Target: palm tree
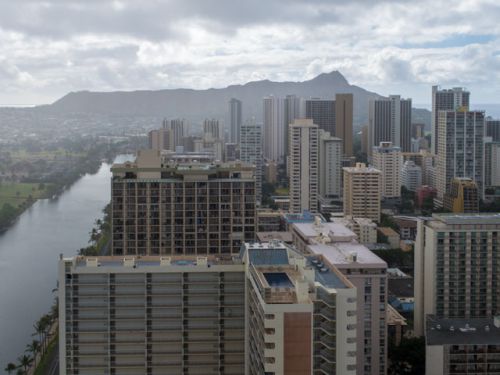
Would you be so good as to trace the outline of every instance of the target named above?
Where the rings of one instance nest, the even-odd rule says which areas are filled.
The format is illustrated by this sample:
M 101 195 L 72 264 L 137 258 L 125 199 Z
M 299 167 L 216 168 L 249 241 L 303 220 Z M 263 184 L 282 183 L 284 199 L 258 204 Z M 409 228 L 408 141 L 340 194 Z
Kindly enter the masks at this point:
M 5 371 L 9 374 L 11 374 L 15 369 L 16 371 L 17 367 L 14 363 L 10 362 L 10 364 L 9 362 L 4 370 Z
M 20 368 L 21 366 L 26 374 L 28 368 L 31 364 L 33 361 L 33 359 L 27 355 L 23 355 L 17 359 L 20 365 Z
M 44 338 L 45 328 L 43 319 L 41 317 L 41 319 L 37 321 L 34 325 L 35 332 L 33 335 L 33 336 L 38 335 L 39 340 L 38 340 L 41 344 L 42 342 L 41 349 L 43 355 L 45 349 L 44 346 Z
M 32 353 L 34 361 L 34 365 L 36 368 L 36 358 L 37 354 L 40 350 L 41 346 L 40 347 L 40 342 L 36 340 L 33 340 L 32 343 L 27 345 L 26 353 L 27 352 L 28 352 Z

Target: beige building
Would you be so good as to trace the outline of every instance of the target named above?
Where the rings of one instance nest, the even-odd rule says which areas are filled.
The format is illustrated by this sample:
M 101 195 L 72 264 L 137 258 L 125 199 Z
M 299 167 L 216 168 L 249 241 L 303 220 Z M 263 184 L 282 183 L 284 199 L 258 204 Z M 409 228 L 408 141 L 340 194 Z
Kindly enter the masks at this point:
M 319 141 L 319 194 L 323 197 L 337 197 L 341 196 L 342 178 L 342 140 L 339 138 L 333 137 L 327 132 L 320 130 Z
M 291 226 L 293 242 L 298 250 L 306 254 L 321 255 L 347 277 L 350 282 L 356 287 L 357 292 L 358 310 L 356 318 L 357 330 L 357 374 L 387 374 L 387 331 L 386 316 L 387 294 L 387 264 L 367 248 L 356 241 L 356 235 L 343 225 L 334 223 L 322 223 L 318 217 L 314 223 L 296 223 Z
M 356 234 L 358 242 L 362 244 L 372 244 L 377 243 L 377 224 L 370 219 L 366 218 L 354 218 L 347 216 L 349 217 L 336 218 L 332 219 L 333 223 L 344 225 Z
M 500 312 L 500 214 L 478 213 L 480 214 L 433 214 L 432 219 L 426 220 L 422 219 L 418 221 L 415 249 L 415 333 L 422 336 L 425 331 L 424 323 L 427 315 L 434 315 L 439 318 L 462 318 L 491 317 Z
M 255 180 L 253 167 L 239 162 L 228 164 L 162 162 L 159 152 L 149 150 L 140 152 L 135 162 L 112 165 L 112 255 L 226 254 L 239 252 L 242 243 L 255 240 L 256 220 Z
M 258 375 L 271 373 L 276 375 L 326 373 L 354 375 L 356 371 L 356 323 L 357 307 L 356 290 L 351 282 L 323 257 L 314 255 L 305 256 L 278 242 L 266 244 L 245 244 L 239 256 L 159 256 L 76 258 L 61 259 L 59 263 L 59 354 L 61 375 L 88 374 L 209 374 Z
M 343 190 L 344 204 L 344 216 L 368 218 L 376 222 L 380 222 L 381 200 L 381 182 L 382 178 L 380 170 L 367 166 L 362 163 L 357 163 L 355 167 L 349 167 L 343 168 L 344 172 L 343 182 L 344 184 Z
M 288 165 L 290 208 L 290 212 L 299 213 L 305 210 L 312 212 L 317 212 L 319 183 L 318 182 L 318 168 L 319 170 L 318 155 L 319 130 L 317 125 L 313 124 L 312 120 L 306 119 L 299 119 L 289 125 L 289 142 Z
M 388 199 L 401 198 L 401 178 L 402 160 L 400 147 L 394 147 L 391 142 L 380 142 L 380 146 L 373 147 L 372 159 L 374 167 L 382 172 L 381 175 L 382 197 Z

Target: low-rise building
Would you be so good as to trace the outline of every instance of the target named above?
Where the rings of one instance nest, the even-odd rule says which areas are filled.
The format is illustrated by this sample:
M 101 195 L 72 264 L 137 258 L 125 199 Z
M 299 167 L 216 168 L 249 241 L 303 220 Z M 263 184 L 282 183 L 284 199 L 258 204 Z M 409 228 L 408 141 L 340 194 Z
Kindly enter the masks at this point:
M 378 242 L 385 242 L 389 244 L 392 249 L 396 249 L 400 247 L 400 237 L 398 233 L 393 229 L 389 227 L 379 227 L 377 228 L 379 240 Z
M 337 218 L 333 218 L 332 222 L 344 225 L 356 234 L 358 242 L 364 244 L 371 244 L 377 242 L 377 224 L 370 219 L 366 218 L 355 218 L 348 216 L 347 217 Z

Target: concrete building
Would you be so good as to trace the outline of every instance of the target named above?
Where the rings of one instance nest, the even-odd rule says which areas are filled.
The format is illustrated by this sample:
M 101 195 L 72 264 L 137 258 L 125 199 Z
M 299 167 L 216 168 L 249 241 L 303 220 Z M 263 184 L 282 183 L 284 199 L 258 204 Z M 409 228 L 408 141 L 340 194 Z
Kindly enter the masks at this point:
M 303 105 L 302 99 L 294 95 L 287 95 L 283 100 L 283 117 L 285 133 L 285 143 L 284 148 L 286 156 L 288 156 L 289 148 L 289 125 L 293 123 L 297 119 L 304 118 L 304 111 L 302 107 Z
M 448 319 L 441 319 L 431 316 L 427 319 L 426 342 L 426 375 L 436 375 L 481 374 L 496 375 L 500 374 L 500 318 L 478 318 L 462 319 L 458 318 Z
M 432 134 L 431 143 L 431 151 L 434 155 L 438 153 L 439 136 L 438 123 L 439 111 L 453 111 L 461 109 L 465 109 L 468 110 L 469 106 L 470 93 L 464 88 L 457 87 L 452 89 L 442 89 L 438 86 L 432 86 L 432 107 L 431 128 Z
M 485 149 L 484 163 L 485 167 L 484 175 L 485 181 L 485 200 L 490 199 L 494 199 L 500 196 L 500 141 L 493 141 L 493 139 L 490 135 L 490 137 L 485 137 L 485 141 L 484 145 Z
M 342 140 L 339 138 L 333 137 L 327 132 L 320 130 L 319 141 L 319 194 L 323 197 L 337 197 L 341 196 L 342 169 Z
M 405 186 L 409 190 L 415 192 L 422 184 L 422 171 L 421 166 L 416 165 L 413 161 L 409 160 L 404 163 L 401 172 L 401 180 L 402 186 Z
M 264 175 L 266 182 L 273 184 L 277 183 L 278 179 L 278 166 L 276 162 L 272 161 L 267 161 L 264 165 Z
M 438 132 L 439 138 L 437 156 L 436 171 L 437 205 L 442 205 L 442 201 L 445 194 L 450 189 L 452 179 L 456 177 L 467 177 L 473 179 L 476 183 L 478 187 L 480 200 L 483 196 L 484 182 L 484 112 L 474 111 L 440 111 L 438 118 Z
M 162 163 L 159 153 L 152 151 L 141 151 L 135 161 L 112 165 L 112 255 L 229 254 L 238 252 L 242 242 L 255 240 L 256 224 L 255 183 L 254 166 L 240 163 L 226 164 L 197 164 Z
M 472 213 L 479 212 L 479 202 L 477 185 L 471 178 L 454 178 L 451 183 L 450 191 L 444 194 L 443 206 L 445 210 L 455 213 Z
M 318 198 L 318 170 L 319 166 L 318 159 L 318 153 L 319 133 L 318 126 L 308 119 L 296 120 L 289 127 L 289 148 L 290 146 L 288 161 L 289 188 L 290 204 L 290 212 L 299 213 L 305 210 L 312 212 L 317 212 Z
M 387 98 L 376 100 L 371 100 L 369 104 L 369 145 L 368 149 L 369 155 L 369 160 L 371 160 L 372 147 L 377 146 L 382 142 L 392 142 L 393 145 L 400 148 L 402 152 L 407 152 L 411 151 L 411 127 L 412 121 L 411 112 L 412 108 L 411 99 L 401 99 L 399 95 L 392 95 Z
M 284 112 L 284 102 L 282 98 L 278 98 L 273 96 L 270 96 L 263 99 L 264 149 L 264 157 L 268 160 L 281 164 L 285 164 L 285 156 L 287 151 L 285 150 L 286 142 L 286 134 Z
M 284 231 L 284 226 L 282 218 L 282 212 L 274 210 L 261 208 L 257 212 L 257 216 L 258 232 L 277 232 Z
M 348 216 L 347 217 L 337 218 L 332 219 L 332 222 L 343 225 L 349 229 L 356 234 L 358 242 L 362 244 L 372 244 L 377 243 L 377 224 L 370 219 L 366 218 L 355 218 Z
M 171 130 L 173 148 L 174 152 L 178 146 L 183 146 L 183 139 L 189 136 L 189 122 L 184 119 L 173 119 L 169 121 L 164 119 L 163 127 Z
M 369 144 L 369 127 L 370 126 L 366 125 L 361 128 L 361 149 L 363 154 L 368 155 L 369 151 L 368 152 Z
M 343 140 L 343 156 L 352 157 L 353 155 L 353 94 L 336 94 L 335 105 L 335 130 L 332 135 Z
M 400 248 L 400 235 L 393 229 L 389 227 L 378 227 L 377 230 L 379 239 L 380 240 L 376 242 L 383 242 L 388 243 L 391 249 L 396 249 Z
M 421 123 L 413 123 L 411 127 L 412 131 L 411 132 L 411 137 L 415 139 L 423 138 L 425 135 L 425 124 Z
M 364 246 L 355 241 L 356 235 L 343 225 L 332 223 L 322 223 L 318 218 L 314 223 L 297 223 L 292 225 L 292 233 L 294 244 L 302 253 L 320 255 L 344 274 L 351 283 L 356 287 L 357 293 L 358 309 L 356 318 L 357 334 L 356 350 L 357 354 L 357 374 L 387 374 L 387 333 L 386 316 L 387 294 L 387 264 Z
M 416 166 L 420 167 L 422 172 L 422 185 L 427 185 L 435 187 L 435 164 L 436 156 L 432 154 L 426 150 L 420 150 L 420 152 L 412 153 L 402 153 L 403 163 L 410 161 L 414 162 Z
M 343 182 L 344 184 L 343 190 L 344 204 L 344 216 L 361 217 L 370 219 L 376 222 L 380 222 L 382 188 L 381 183 L 381 171 L 371 167 L 367 167 L 362 163 L 357 163 L 355 167 L 343 168 L 344 172 Z
M 256 201 L 259 206 L 262 198 L 262 185 L 263 165 L 262 142 L 262 124 L 257 124 L 253 121 L 247 121 L 241 126 L 240 150 L 240 159 L 245 163 L 250 164 L 255 166 L 255 181 Z
M 319 129 L 323 130 L 330 133 L 331 135 L 335 134 L 335 100 L 315 98 L 305 100 L 305 118 L 312 119 L 314 124 L 318 125 Z
M 500 214 L 479 213 L 481 214 L 433 214 L 432 218 L 419 220 L 415 248 L 415 335 L 423 335 L 425 331 L 424 323 L 426 315 L 434 315 L 439 318 L 490 318 L 500 312 Z
M 240 148 L 238 143 L 227 143 L 225 144 L 224 157 L 224 161 L 227 162 L 233 162 L 237 160 L 240 160 Z
M 228 103 L 229 111 L 229 139 L 231 143 L 239 143 L 240 139 L 240 131 L 242 124 L 242 102 L 235 98 L 231 98 Z
M 500 119 L 494 119 L 490 117 L 486 117 L 486 136 L 491 137 L 493 142 L 500 142 Z
M 203 136 L 204 140 L 208 141 L 215 140 L 223 140 L 223 131 L 221 131 L 221 128 L 218 120 L 214 119 L 205 119 L 203 125 Z
M 435 198 L 437 193 L 436 189 L 431 186 L 427 185 L 422 185 L 421 187 L 417 189 L 416 194 L 416 199 L 417 207 L 421 208 L 426 200 L 430 198 L 434 199 Z
M 278 375 L 324 373 L 339 373 L 351 375 L 356 374 L 356 290 L 351 282 L 321 255 L 302 255 L 279 243 L 273 242 L 268 244 L 244 244 L 239 255 L 223 257 L 208 256 L 136 257 L 61 258 L 59 265 L 59 350 L 60 374 L 108 373 L 125 374 L 256 374 L 272 373 Z
M 162 129 L 155 129 L 148 132 L 148 141 L 149 149 L 154 150 L 160 151 L 164 150 L 168 150 L 175 151 L 173 142 L 172 131 L 169 129 L 160 128 Z
M 373 148 L 373 152 L 372 159 L 374 167 L 382 172 L 381 175 L 382 197 L 385 199 L 397 199 L 401 197 L 401 178 L 402 160 L 400 147 L 394 147 L 392 142 L 380 142 L 379 146 Z

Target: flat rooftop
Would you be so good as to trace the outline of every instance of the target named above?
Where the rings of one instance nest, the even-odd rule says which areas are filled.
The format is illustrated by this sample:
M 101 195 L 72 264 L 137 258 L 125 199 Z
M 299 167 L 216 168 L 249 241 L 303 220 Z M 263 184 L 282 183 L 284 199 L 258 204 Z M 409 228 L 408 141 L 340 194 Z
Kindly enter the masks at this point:
M 331 244 L 320 244 L 308 245 L 307 247 L 311 253 L 315 254 L 322 255 L 332 264 L 339 268 L 348 268 L 345 266 L 352 267 L 354 264 L 364 268 L 387 268 L 387 263 L 376 255 L 365 246 L 354 241 L 350 242 L 338 242 Z M 356 259 L 354 262 L 353 258 L 354 254 Z
M 314 256 L 307 256 L 307 265 L 311 267 L 315 270 L 315 280 L 320 283 L 324 286 L 328 288 L 335 289 L 345 289 L 350 287 L 350 285 L 347 285 L 345 281 L 338 275 L 327 265 L 323 263 L 320 257 Z
M 292 234 L 289 232 L 284 232 L 273 231 L 269 232 L 257 232 L 257 239 L 262 242 L 268 242 L 274 240 L 278 240 L 282 241 L 286 243 L 290 243 L 293 241 Z
M 500 225 L 500 213 L 475 213 L 457 214 L 453 214 L 433 214 L 432 217 L 437 220 L 444 223 L 449 225 L 460 224 L 491 224 Z
M 460 319 L 456 318 L 444 319 L 439 319 L 432 316 L 427 316 L 427 322 L 426 337 L 427 345 L 500 345 L 500 328 L 495 327 L 493 318 L 482 318 Z
M 343 224 L 336 222 L 323 222 L 318 225 L 314 223 L 294 223 L 294 226 L 303 237 L 314 238 L 322 233 L 326 235 L 333 235 L 334 239 L 340 240 L 345 239 L 349 241 L 357 237 L 355 233 L 349 229 Z

